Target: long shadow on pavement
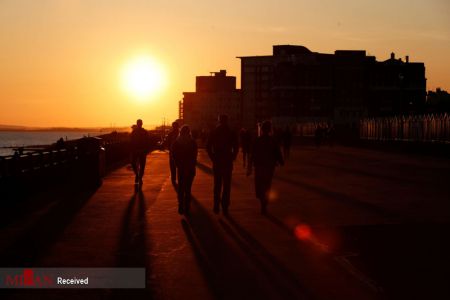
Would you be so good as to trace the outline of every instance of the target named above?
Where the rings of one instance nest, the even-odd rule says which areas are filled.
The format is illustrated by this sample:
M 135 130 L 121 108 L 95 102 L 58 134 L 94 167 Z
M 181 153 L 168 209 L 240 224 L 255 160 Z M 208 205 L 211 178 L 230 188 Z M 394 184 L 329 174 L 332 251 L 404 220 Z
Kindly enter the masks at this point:
M 118 256 L 117 267 L 129 267 L 147 268 L 146 273 L 148 279 L 152 270 L 148 270 L 149 263 L 147 254 L 149 251 L 147 237 L 147 232 L 148 222 L 146 216 L 147 207 L 152 205 L 155 200 L 148 203 L 142 190 L 137 189 L 131 198 L 123 216 L 121 228 L 121 233 L 118 248 Z M 111 299 L 123 299 L 127 298 L 136 299 L 153 299 L 154 290 L 151 286 L 147 286 L 145 290 L 135 289 L 114 290 Z M 147 278 L 146 282 L 149 282 Z
M 395 224 L 364 226 L 353 226 L 341 229 L 348 242 L 347 247 L 352 247 L 359 255 L 348 259 L 383 286 L 387 295 L 393 299 L 448 299 L 450 292 L 448 281 L 450 277 L 450 261 L 448 257 L 450 250 L 450 243 L 448 238 L 450 231 L 450 224 L 446 223 L 415 223 L 410 224 Z
M 216 299 L 269 299 L 267 294 L 263 290 L 264 285 L 257 280 L 257 273 L 255 269 L 251 264 L 247 256 L 242 254 L 236 246 L 226 237 L 209 214 L 193 196 L 192 202 L 191 215 L 186 220 L 182 220 L 181 224 L 186 235 L 194 250 L 197 261 L 202 271 L 210 289 Z
M 289 178 L 285 176 L 275 175 L 275 179 L 297 186 L 301 187 L 318 194 L 324 196 L 324 199 L 343 202 L 341 203 L 346 204 L 351 206 L 356 207 L 372 212 L 374 212 L 388 219 L 396 218 L 397 219 L 402 217 L 394 212 L 388 210 L 377 205 L 360 200 L 357 198 L 341 193 L 329 190 L 322 187 L 317 186 L 306 183 L 302 181 Z
M 437 299 L 444 295 L 447 299 L 450 293 L 445 280 L 449 278 L 450 270 L 448 255 L 450 251 L 450 243 L 446 238 L 450 231 L 450 226 L 447 222 L 442 224 L 432 223 L 411 223 L 407 224 L 393 224 L 354 226 L 342 226 L 330 228 L 321 228 L 316 233 L 320 236 L 332 235 L 340 242 L 331 249 L 336 255 L 345 255 L 345 253 L 353 253 L 345 258 L 365 274 L 374 279 L 383 289 L 384 294 L 393 299 Z M 272 215 L 268 214 L 267 219 L 288 233 L 292 234 L 293 229 Z
M 231 238 L 237 243 L 248 256 L 266 276 L 274 287 L 281 299 L 313 299 L 313 297 L 293 273 L 288 268 L 278 261 L 276 257 L 272 254 L 231 216 L 226 216 L 227 223 L 222 220 L 218 220 L 220 224 Z
M 283 222 L 271 214 L 270 213 L 266 213 L 265 217 L 274 224 L 276 225 L 290 235 L 293 235 L 294 229 L 295 228 L 291 228 Z
M 41 267 L 35 263 L 42 257 L 45 256 L 51 245 L 59 238 L 66 228 L 72 221 L 78 211 L 82 208 L 95 192 L 97 190 L 86 190 L 81 192 L 73 191 L 67 191 L 64 198 L 60 199 L 36 220 L 29 229 L 19 235 L 17 240 L 5 249 L 0 250 L 0 266 L 13 268 L 22 267 Z M 80 300 L 83 294 L 85 299 L 89 296 L 100 297 L 103 293 L 99 292 L 85 291 L 79 291 L 75 292 L 67 290 L 55 294 L 55 291 L 49 290 L 10 289 L 1 291 L 0 298 L 5 299 L 31 299 L 59 299 L 63 294 L 66 299 L 75 299 L 77 294 Z M 62 262 L 66 265 L 70 265 L 70 261 Z
M 310 166 L 318 167 L 328 169 L 333 169 L 342 172 L 359 175 L 376 179 L 387 180 L 391 182 L 406 183 L 420 183 L 420 181 L 414 180 L 409 179 L 405 177 L 392 176 L 387 174 L 381 174 L 367 171 L 356 168 L 345 167 L 340 165 L 339 166 L 333 165 L 317 162 L 308 161 L 306 164 Z
M 146 200 L 143 192 L 139 190 L 131 197 L 122 219 L 121 232 L 119 242 L 119 249 L 117 267 L 142 267 L 146 266 L 146 252 L 147 254 L 146 235 L 147 222 L 146 217 Z
M 198 161 L 197 162 L 197 167 L 202 171 L 208 174 L 213 175 L 213 171 L 212 168 L 207 165 L 202 163 Z
M 77 212 L 82 208 L 95 192 L 95 190 L 79 192 L 72 193 L 68 192 L 65 198 L 61 199 L 46 212 L 31 226 L 25 232 L 21 233 L 16 242 L 4 249 L 0 250 L 0 265 L 3 267 L 34 266 L 34 264 L 40 257 L 46 253 L 48 249 L 57 239 L 61 235 L 65 229 L 72 221 Z

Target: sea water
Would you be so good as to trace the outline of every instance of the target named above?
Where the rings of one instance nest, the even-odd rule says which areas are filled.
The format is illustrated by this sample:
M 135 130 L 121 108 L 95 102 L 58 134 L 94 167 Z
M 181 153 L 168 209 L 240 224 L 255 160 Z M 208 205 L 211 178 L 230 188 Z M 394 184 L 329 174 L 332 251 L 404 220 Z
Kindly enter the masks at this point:
M 10 148 L 5 148 L 8 147 L 37 146 L 38 145 L 49 145 L 55 143 L 58 139 L 62 138 L 65 140 L 71 140 L 81 138 L 85 136 L 95 136 L 107 133 L 108 132 L 72 131 L 0 131 L 0 156 L 12 155 L 14 151 Z

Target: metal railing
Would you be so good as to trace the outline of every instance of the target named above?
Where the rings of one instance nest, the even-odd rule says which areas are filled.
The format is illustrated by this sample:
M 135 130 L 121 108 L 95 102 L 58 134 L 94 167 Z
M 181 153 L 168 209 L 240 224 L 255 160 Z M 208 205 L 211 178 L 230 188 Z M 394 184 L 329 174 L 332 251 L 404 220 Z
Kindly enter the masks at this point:
M 102 160 L 101 163 L 107 167 L 121 160 L 128 158 L 129 152 L 129 137 L 127 133 L 103 135 L 102 138 L 84 138 L 66 142 L 62 148 L 58 149 L 54 146 L 49 146 L 45 149 L 37 151 L 33 151 L 21 154 L 17 151 L 14 155 L 4 156 L 0 156 L 0 180 L 6 178 L 23 176 L 32 173 L 38 173 L 43 170 L 49 170 L 70 165 L 80 165 L 89 157 L 98 157 Z
M 53 150 L 36 152 L 26 153 L 28 154 L 6 156 L 0 157 L 0 179 L 6 177 L 17 176 L 26 173 L 32 172 L 41 169 L 45 169 L 60 165 L 65 164 L 78 159 L 77 153 L 77 149 L 61 149 L 59 150 Z
M 450 116 L 447 114 L 439 114 L 437 115 L 400 116 L 377 118 L 369 118 L 361 120 L 359 130 L 361 139 L 385 141 L 409 141 L 432 142 L 450 143 Z
M 318 121 L 314 122 L 300 122 L 296 124 L 296 133 L 298 136 L 307 137 L 311 137 L 315 136 L 317 127 L 319 126 L 322 128 L 328 128 L 328 122 L 322 121 Z

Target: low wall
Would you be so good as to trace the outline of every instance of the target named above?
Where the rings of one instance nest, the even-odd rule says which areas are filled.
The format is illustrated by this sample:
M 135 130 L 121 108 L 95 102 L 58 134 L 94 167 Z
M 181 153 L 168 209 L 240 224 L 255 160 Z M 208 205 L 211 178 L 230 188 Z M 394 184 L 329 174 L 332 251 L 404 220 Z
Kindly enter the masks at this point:
M 12 156 L 0 157 L 0 197 L 2 206 L 14 205 L 14 202 L 26 199 L 40 191 L 51 190 L 60 185 L 67 184 L 74 185 L 79 188 L 94 188 L 99 186 L 105 173 L 117 166 L 129 161 L 129 142 L 128 133 L 106 135 L 99 138 L 85 138 L 66 142 L 62 145 L 53 145 L 43 150 L 21 155 L 17 154 Z

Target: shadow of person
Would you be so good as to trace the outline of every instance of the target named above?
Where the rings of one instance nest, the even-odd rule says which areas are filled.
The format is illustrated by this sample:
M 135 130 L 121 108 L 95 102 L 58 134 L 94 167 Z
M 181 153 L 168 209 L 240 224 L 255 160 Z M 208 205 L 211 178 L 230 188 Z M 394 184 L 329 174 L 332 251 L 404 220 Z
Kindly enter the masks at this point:
M 196 164 L 197 168 L 198 168 L 202 171 L 210 175 L 213 175 L 213 171 L 212 167 L 209 166 L 199 161 L 197 161 L 197 166 Z
M 283 222 L 270 213 L 268 211 L 265 215 L 266 219 L 268 220 L 290 235 L 294 235 L 294 229 L 296 228 L 291 228 L 288 226 Z
M 77 214 L 89 201 L 96 191 L 96 189 L 79 190 L 77 188 L 65 185 L 66 190 L 46 194 L 45 203 L 53 203 L 44 213 L 34 220 L 30 218 L 30 223 L 25 231 L 21 233 L 15 241 L 7 247 L 0 250 L 0 266 L 15 268 L 24 266 L 31 267 L 48 267 L 45 262 L 45 259 L 52 247 L 63 235 L 68 226 L 72 223 Z M 55 290 L 47 289 L 0 289 L 0 299 L 51 299 L 64 298 L 55 296 Z M 73 261 L 68 259 L 69 256 L 62 254 L 57 267 L 73 267 Z M 89 290 L 81 293 L 87 295 L 86 299 L 91 298 L 100 294 L 98 291 Z M 65 291 L 60 293 L 61 296 L 75 296 L 75 292 Z M 54 264 L 50 267 L 56 267 Z
M 130 199 L 127 207 L 123 215 L 119 240 L 116 266 L 130 268 L 134 267 L 139 268 L 146 268 L 147 279 L 151 271 L 149 268 L 149 260 L 147 254 L 149 251 L 149 242 L 147 238 L 148 221 L 146 216 L 147 206 L 147 201 L 141 189 L 138 189 Z M 147 297 L 146 298 L 151 299 L 154 291 L 152 286 L 147 286 L 145 290 L 141 289 L 127 289 L 113 290 L 110 299 L 120 299 L 129 298 L 134 299 Z M 148 284 L 148 279 L 145 280 Z
M 191 214 L 181 221 L 181 225 L 189 242 L 192 246 L 198 264 L 203 273 L 212 294 L 218 299 L 268 299 L 268 295 L 261 289 L 261 285 L 269 283 L 259 281 L 259 276 L 255 274 L 254 267 L 249 260 L 234 244 L 224 233 L 205 208 L 203 208 L 196 198 L 192 197 Z
M 362 209 L 371 212 L 379 214 L 384 217 L 390 219 L 398 219 L 402 217 L 397 213 L 375 204 L 364 201 L 361 197 L 357 197 L 353 196 L 340 192 L 325 188 L 321 186 L 311 184 L 302 180 L 300 180 L 281 175 L 275 175 L 274 179 L 302 188 L 315 193 L 319 195 L 324 199 L 335 202 L 337 201 L 342 203 L 348 205 Z
M 143 192 L 139 189 L 130 199 L 129 203 L 123 215 L 121 226 L 121 231 L 119 239 L 118 252 L 118 258 L 117 265 L 120 267 L 146 267 L 146 254 L 147 250 L 146 239 L 147 222 L 146 217 L 146 201 Z
M 191 245 L 196 259 L 198 264 L 204 275 L 205 280 L 207 281 L 208 289 L 214 296 L 214 298 L 220 299 L 222 298 L 220 293 L 221 287 L 217 280 L 213 265 L 208 259 L 208 255 L 205 253 L 196 237 L 196 236 L 186 218 L 181 220 L 181 225 L 188 241 Z M 189 214 L 188 219 L 191 218 L 191 214 Z
M 47 197 L 48 202 L 54 201 L 50 208 L 32 223 L 25 232 L 21 233 L 14 243 L 3 249 L 0 249 L 0 266 L 5 267 L 30 266 L 35 266 L 37 261 L 42 257 L 46 255 L 48 250 L 63 233 L 73 220 L 79 210 L 86 204 L 96 191 L 94 189 L 79 191 L 74 190 L 66 191 L 62 194 L 56 193 Z M 60 262 L 64 264 L 70 265 L 70 262 Z
M 248 231 L 242 226 L 229 214 L 225 219 L 227 222 L 219 219 L 219 223 L 227 233 L 242 249 L 254 262 L 270 281 L 278 296 L 284 299 L 292 299 L 305 298 L 310 299 L 311 295 L 292 271 L 291 271 L 284 265 L 272 254 Z

